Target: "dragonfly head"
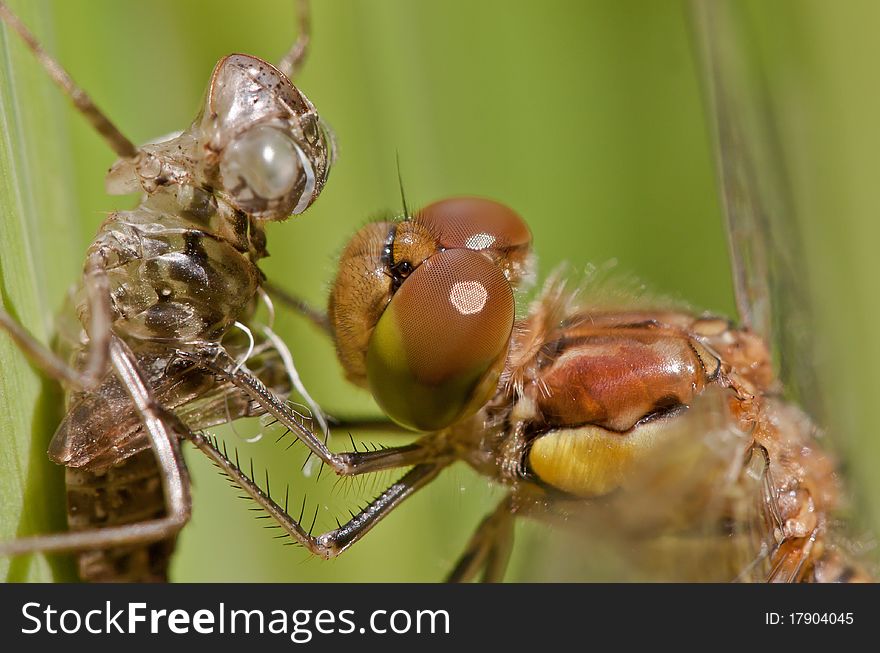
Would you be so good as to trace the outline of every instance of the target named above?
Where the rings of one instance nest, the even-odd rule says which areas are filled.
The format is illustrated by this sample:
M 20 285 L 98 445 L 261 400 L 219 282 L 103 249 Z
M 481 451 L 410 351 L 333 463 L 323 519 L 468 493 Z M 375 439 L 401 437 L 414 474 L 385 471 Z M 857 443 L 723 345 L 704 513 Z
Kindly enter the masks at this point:
M 279 220 L 301 213 L 317 199 L 327 179 L 334 156 L 334 143 L 331 132 L 320 119 L 312 103 L 284 74 L 267 62 L 249 55 L 235 54 L 223 58 L 214 69 L 203 110 L 194 126 L 205 155 L 202 171 L 206 182 L 219 191 L 227 201 L 237 209 L 259 219 Z
M 494 393 L 503 368 L 513 328 L 515 308 L 513 285 L 529 274 L 531 234 L 521 217 L 509 208 L 493 201 L 470 196 L 439 201 L 399 221 L 370 223 L 351 239 L 342 255 L 330 299 L 329 313 L 340 359 L 350 380 L 369 388 L 377 402 L 391 419 L 414 430 L 439 430 L 474 414 Z
M 214 196 L 236 210 L 260 220 L 282 220 L 306 210 L 321 194 L 335 156 L 335 144 L 332 133 L 319 117 L 312 103 L 276 67 L 250 55 L 234 54 L 223 58 L 214 68 L 203 109 L 189 129 L 165 136 L 141 147 L 137 158 L 118 160 L 107 175 L 107 190 L 112 194 L 123 194 L 141 190 L 149 194 L 164 188 L 176 188 L 180 198 L 193 196 L 193 189 L 200 189 L 199 197 Z

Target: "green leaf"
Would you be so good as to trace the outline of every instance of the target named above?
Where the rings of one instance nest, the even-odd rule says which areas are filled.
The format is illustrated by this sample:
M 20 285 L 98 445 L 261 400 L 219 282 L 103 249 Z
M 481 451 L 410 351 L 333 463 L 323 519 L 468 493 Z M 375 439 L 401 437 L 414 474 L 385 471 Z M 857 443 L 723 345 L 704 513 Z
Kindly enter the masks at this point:
M 50 340 L 54 318 L 66 284 L 76 276 L 47 278 L 47 270 L 76 270 L 76 255 L 69 246 L 69 234 L 76 228 L 76 212 L 63 210 L 71 205 L 72 171 L 65 145 L 65 101 L 18 39 L 6 29 L 0 29 L 0 296 L 4 309 L 44 343 Z M 65 529 L 63 470 L 49 461 L 45 450 L 60 416 L 62 404 L 60 387 L 42 376 L 5 335 L 0 335 L 0 443 L 0 539 L 7 540 L 36 533 L 58 532 Z M 0 576 L 10 581 L 74 580 L 75 576 L 68 558 L 35 556 L 0 561 Z M 48 13 L 42 3 L 13 3 L 13 8 L 38 34 L 45 25 Z

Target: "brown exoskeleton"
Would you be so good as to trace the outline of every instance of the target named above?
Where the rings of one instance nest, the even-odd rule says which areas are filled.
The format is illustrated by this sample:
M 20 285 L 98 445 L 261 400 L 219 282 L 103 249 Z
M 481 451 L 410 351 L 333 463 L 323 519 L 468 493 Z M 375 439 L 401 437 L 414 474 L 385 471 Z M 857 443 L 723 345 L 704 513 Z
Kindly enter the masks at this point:
M 20 36 L 51 77 L 120 157 L 107 176 L 107 189 L 116 195 L 141 190 L 144 196 L 135 210 L 115 212 L 104 221 L 87 252 L 82 281 L 73 303 L 83 334 L 68 345 L 67 360 L 45 349 L 2 309 L 0 325 L 28 355 L 68 390 L 67 414 L 50 444 L 49 457 L 66 468 L 69 533 L 31 537 L 0 544 L 0 552 L 7 555 L 37 551 L 78 551 L 80 577 L 86 580 L 164 580 L 176 535 L 191 515 L 189 480 L 178 448 L 181 437 L 209 447 L 194 431 L 261 411 L 212 370 L 214 365 L 236 375 L 236 381 L 269 395 L 264 383 L 285 396 L 291 388 L 287 351 L 270 330 L 253 333 L 247 326 L 265 279 L 256 264 L 266 254 L 264 224 L 304 212 L 321 195 L 334 157 L 334 140 L 309 99 L 289 81 L 307 54 L 308 13 L 302 6 L 300 36 L 277 68 L 256 57 L 236 53 L 219 60 L 211 76 L 203 107 L 189 129 L 161 141 L 138 147 L 128 140 L 75 83 L 4 3 L 0 3 L 0 19 Z M 305 431 L 295 413 L 285 406 L 293 431 Z M 250 338 L 250 345 L 232 328 L 237 325 Z

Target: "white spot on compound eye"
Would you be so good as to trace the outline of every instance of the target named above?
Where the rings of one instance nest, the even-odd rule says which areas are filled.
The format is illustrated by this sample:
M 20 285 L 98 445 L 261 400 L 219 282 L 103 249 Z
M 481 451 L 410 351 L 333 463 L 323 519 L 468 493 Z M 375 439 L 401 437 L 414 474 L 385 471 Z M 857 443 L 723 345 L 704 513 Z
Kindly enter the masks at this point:
M 167 297 L 171 296 L 172 292 L 171 288 L 163 287 L 160 292 L 161 296 L 166 297 Z
M 490 248 L 495 243 L 496 239 L 494 235 L 486 233 L 480 233 L 478 234 L 474 234 L 468 237 L 465 243 L 465 245 L 468 249 L 477 250 L 477 251 Z
M 449 296 L 451 302 L 461 314 L 466 315 L 478 313 L 483 310 L 488 298 L 488 293 L 484 285 L 477 281 L 465 281 L 463 282 L 457 282 L 452 286 Z

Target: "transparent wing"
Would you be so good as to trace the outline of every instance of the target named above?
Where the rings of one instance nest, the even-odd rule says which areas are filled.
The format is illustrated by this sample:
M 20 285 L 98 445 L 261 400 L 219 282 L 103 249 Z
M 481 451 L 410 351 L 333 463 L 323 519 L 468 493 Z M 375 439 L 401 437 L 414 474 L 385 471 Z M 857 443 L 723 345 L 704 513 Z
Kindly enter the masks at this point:
M 73 467 L 100 468 L 114 464 L 151 446 L 139 419 L 132 409 L 130 398 L 115 376 L 110 375 L 97 391 L 80 393 L 68 408 L 68 413 L 56 432 L 49 449 L 49 456 L 57 462 Z M 192 431 L 201 431 L 242 418 L 260 415 L 263 411 L 231 383 L 218 380 L 213 375 L 188 365 L 175 365 L 171 359 L 141 359 L 142 365 L 151 372 L 150 381 L 157 399 L 165 409 L 172 410 Z M 261 340 L 248 361 L 249 368 L 268 387 L 281 396 L 290 394 L 290 382 L 276 350 L 264 348 Z M 230 355 L 237 359 L 247 349 L 237 332 L 225 342 Z
M 764 521 L 765 485 L 764 460 L 750 455 L 751 434 L 741 430 L 728 409 L 729 396 L 718 390 L 706 393 L 686 412 L 658 423 L 657 447 L 649 458 L 641 462 L 624 487 L 602 500 L 565 502 L 558 498 L 549 511 L 544 505 L 534 517 L 560 526 L 559 533 L 574 536 L 549 545 L 546 530 L 541 535 L 544 555 L 539 566 L 543 579 L 564 580 L 578 579 L 619 581 L 714 582 L 766 580 L 768 573 L 768 559 L 773 531 Z
M 779 374 L 789 396 L 818 416 L 815 363 L 816 349 L 812 340 L 813 321 L 799 230 L 796 222 L 769 89 L 761 68 L 754 34 L 750 32 L 742 3 L 725 0 L 695 0 L 692 4 L 693 26 L 703 69 L 704 94 L 714 138 L 721 199 L 727 228 L 737 306 L 743 324 L 765 338 L 771 347 Z

